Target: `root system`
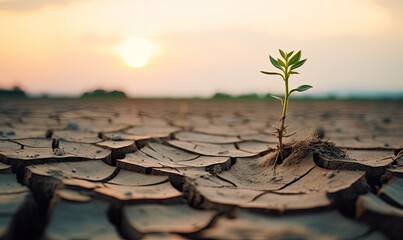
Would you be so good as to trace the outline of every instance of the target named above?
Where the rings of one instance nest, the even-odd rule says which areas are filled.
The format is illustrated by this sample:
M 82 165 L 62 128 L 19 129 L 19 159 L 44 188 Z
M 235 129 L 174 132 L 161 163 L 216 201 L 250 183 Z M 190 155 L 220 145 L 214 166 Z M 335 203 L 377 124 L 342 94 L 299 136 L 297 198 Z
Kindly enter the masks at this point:
M 291 165 L 300 159 L 303 159 L 308 153 L 313 152 L 314 154 L 318 154 L 324 157 L 329 158 L 343 159 L 346 158 L 346 154 L 343 150 L 339 148 L 332 142 L 325 140 L 321 139 L 317 134 L 313 134 L 306 139 L 297 141 L 295 140 L 291 142 L 284 145 L 284 149 L 282 154 L 279 153 L 279 149 L 269 155 L 269 157 L 264 165 L 267 166 L 274 166 L 275 161 L 278 157 L 282 155 L 284 159 L 278 159 L 277 164 Z

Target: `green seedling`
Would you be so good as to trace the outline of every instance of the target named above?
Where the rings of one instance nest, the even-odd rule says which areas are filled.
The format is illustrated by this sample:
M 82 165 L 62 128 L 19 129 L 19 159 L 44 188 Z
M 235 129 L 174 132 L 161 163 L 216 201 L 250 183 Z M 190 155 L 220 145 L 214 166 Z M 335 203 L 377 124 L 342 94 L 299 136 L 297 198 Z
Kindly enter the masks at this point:
M 283 138 L 289 137 L 295 134 L 295 132 L 291 134 L 287 134 L 288 125 L 285 125 L 286 118 L 289 99 L 292 93 L 297 92 L 303 92 L 313 87 L 309 85 L 302 85 L 289 91 L 289 79 L 291 75 L 300 74 L 294 70 L 300 67 L 305 63 L 307 59 L 301 60 L 301 50 L 294 54 L 294 50 L 288 53 L 283 51 L 280 48 L 279 51 L 282 59 L 279 58 L 275 59 L 269 55 L 269 59 L 272 65 L 276 68 L 282 72 L 273 72 L 261 71 L 261 73 L 269 75 L 278 75 L 283 79 L 285 88 L 284 97 L 281 97 L 272 95 L 270 96 L 280 101 L 282 105 L 282 112 L 281 117 L 279 120 L 279 127 L 275 129 L 274 133 L 278 140 L 278 150 L 275 161 L 274 168 L 275 170 L 275 166 L 280 163 L 284 160 L 284 147 Z

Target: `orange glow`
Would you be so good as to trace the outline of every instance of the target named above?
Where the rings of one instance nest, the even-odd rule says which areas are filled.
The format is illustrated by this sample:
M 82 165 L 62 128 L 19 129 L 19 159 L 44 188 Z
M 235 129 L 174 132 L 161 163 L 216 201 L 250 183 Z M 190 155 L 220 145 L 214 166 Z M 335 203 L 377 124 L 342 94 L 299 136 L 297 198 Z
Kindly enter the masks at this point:
M 119 53 L 127 65 L 134 68 L 141 68 L 145 66 L 149 61 L 153 53 L 153 44 L 149 40 L 144 38 L 140 38 L 130 37 L 125 40 L 122 44 L 119 49 Z
M 366 91 L 403 89 L 401 59 L 403 32 L 399 30 L 403 22 L 402 12 L 403 6 L 399 1 L 340 0 L 336 1 L 309 0 L 299 1 L 245 1 L 241 0 L 223 1 L 208 0 L 200 1 L 174 0 L 170 1 L 158 0 L 85 1 L 69 0 L 58 1 L 44 0 L 38 1 L 0 0 L 0 88 L 7 88 L 17 84 L 28 92 L 35 94 L 43 93 L 75 95 L 94 88 L 123 89 L 129 96 L 210 96 L 218 91 L 239 94 L 251 92 L 264 93 L 282 92 L 281 84 L 269 82 L 259 71 L 269 69 L 268 54 L 276 55 L 279 48 L 289 51 L 301 49 L 308 60 L 302 75 L 295 78 L 293 85 L 304 83 L 315 86 L 314 93 L 353 89 Z

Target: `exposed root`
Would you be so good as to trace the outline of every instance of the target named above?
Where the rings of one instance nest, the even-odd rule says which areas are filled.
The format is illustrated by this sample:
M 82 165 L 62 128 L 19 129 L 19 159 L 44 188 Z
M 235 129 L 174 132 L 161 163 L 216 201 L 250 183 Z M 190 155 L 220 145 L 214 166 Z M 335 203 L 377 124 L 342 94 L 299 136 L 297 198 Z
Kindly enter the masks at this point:
M 327 158 L 335 158 L 339 159 L 346 158 L 346 153 L 335 145 L 333 142 L 322 140 L 317 134 L 313 134 L 313 135 L 304 140 L 289 142 L 291 143 L 284 144 L 284 150 L 280 153 L 279 149 L 270 154 L 267 160 L 264 164 L 267 167 L 272 166 L 274 171 L 277 165 L 284 163 L 286 165 L 290 165 L 294 164 L 296 160 L 302 159 L 310 152 L 321 155 Z

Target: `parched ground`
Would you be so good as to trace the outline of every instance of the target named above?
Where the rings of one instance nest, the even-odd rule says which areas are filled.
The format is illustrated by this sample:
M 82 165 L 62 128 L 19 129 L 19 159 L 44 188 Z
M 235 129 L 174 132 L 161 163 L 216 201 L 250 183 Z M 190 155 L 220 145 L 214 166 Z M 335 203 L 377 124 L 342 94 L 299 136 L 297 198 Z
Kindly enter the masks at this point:
M 39 100 L 8 101 L 1 99 L 0 104 L 0 238 L 13 239 L 403 239 L 403 101 L 297 101 L 291 102 L 288 118 L 289 132 L 298 131 L 292 138 L 303 141 L 315 132 L 344 151 L 345 156 L 330 153 L 323 149 L 313 149 L 297 159 L 287 159 L 274 170 L 269 160 L 276 148 L 276 138 L 272 135 L 273 127 L 277 126 L 280 109 L 277 102 L 247 101 L 126 100 L 118 101 Z

